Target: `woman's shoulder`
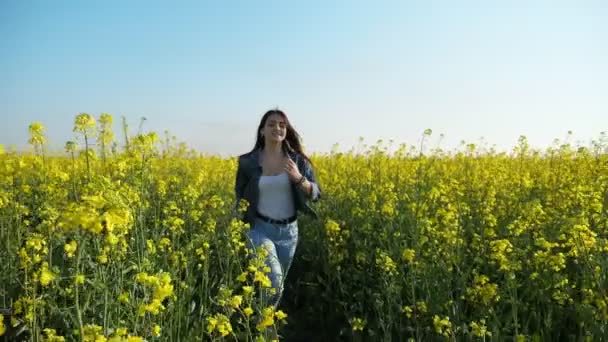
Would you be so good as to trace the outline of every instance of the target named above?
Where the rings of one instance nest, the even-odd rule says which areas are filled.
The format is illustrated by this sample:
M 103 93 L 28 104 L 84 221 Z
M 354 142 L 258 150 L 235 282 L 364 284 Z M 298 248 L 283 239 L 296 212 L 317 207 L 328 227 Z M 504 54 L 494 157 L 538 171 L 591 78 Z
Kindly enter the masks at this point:
M 252 152 L 251 151 L 240 155 L 238 155 L 237 159 L 240 160 L 246 159 L 249 158 Z
M 257 150 L 255 150 L 239 155 L 238 158 L 239 164 L 246 166 L 250 164 L 254 164 L 253 165 L 257 164 Z

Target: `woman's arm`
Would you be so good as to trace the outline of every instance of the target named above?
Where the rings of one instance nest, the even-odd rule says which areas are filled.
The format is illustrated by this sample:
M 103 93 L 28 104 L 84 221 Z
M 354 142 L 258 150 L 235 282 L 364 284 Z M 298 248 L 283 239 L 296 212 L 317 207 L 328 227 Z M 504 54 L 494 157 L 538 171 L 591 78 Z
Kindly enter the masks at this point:
M 317 201 L 321 195 L 321 191 L 319 186 L 315 178 L 314 172 L 311 165 L 307 160 L 303 159 L 304 167 L 303 179 L 299 186 L 308 196 L 312 201 Z
M 247 182 L 247 178 L 245 173 L 242 168 L 241 158 L 239 157 L 237 165 L 237 169 L 235 183 L 235 199 L 234 210 L 237 211 L 240 200 L 243 198 L 245 189 Z

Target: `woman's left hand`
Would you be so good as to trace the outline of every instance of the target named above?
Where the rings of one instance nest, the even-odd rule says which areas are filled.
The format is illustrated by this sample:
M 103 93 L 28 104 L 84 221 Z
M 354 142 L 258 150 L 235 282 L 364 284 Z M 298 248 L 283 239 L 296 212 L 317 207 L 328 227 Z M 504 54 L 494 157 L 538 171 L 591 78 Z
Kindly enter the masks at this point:
M 288 157 L 286 161 L 284 169 L 288 174 L 292 182 L 296 182 L 300 180 L 302 176 L 296 164 L 292 159 Z

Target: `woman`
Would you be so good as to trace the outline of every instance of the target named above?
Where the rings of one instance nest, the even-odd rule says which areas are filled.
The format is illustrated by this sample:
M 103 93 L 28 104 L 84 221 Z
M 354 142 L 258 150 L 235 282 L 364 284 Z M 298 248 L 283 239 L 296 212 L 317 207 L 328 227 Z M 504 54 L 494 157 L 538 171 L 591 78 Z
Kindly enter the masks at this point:
M 309 158 L 303 153 L 299 135 L 290 123 L 285 113 L 275 109 L 264 113 L 257 130 L 255 146 L 252 151 L 239 157 L 235 188 L 237 208 L 240 199 L 245 199 L 249 203 L 243 220 L 251 225 L 248 234 L 249 242 L 254 249 L 263 248 L 268 252 L 266 262 L 270 269 L 269 277 L 275 292 L 270 303 L 277 307 L 282 293 L 284 280 L 295 253 L 298 237 L 297 212 L 309 213 L 316 217 L 316 214 L 307 203 L 309 199 L 315 201 L 320 198 L 320 189 L 315 179 Z

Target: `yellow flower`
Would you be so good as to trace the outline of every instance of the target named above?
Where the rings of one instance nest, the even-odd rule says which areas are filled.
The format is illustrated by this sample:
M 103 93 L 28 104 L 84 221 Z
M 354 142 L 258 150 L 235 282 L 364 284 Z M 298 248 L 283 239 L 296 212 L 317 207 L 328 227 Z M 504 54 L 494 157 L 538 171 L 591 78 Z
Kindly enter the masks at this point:
M 42 339 L 43 342 L 65 342 L 65 337 L 56 335 L 56 330 L 54 329 L 46 328 L 42 330 L 45 336 Z
M 117 245 L 119 240 L 117 236 L 111 232 L 109 232 L 106 237 L 106 241 L 112 246 L 113 246 Z
M 224 320 L 223 320 L 219 326 L 218 324 L 218 332 L 219 332 L 221 336 L 226 336 L 230 333 L 232 332 L 232 327 L 230 322 L 229 322 L 228 319 Z
M 44 135 L 45 127 L 39 122 L 34 122 L 29 126 L 29 130 L 30 136 L 29 143 L 33 145 L 44 145 L 46 139 Z
M 415 251 L 412 249 L 404 249 L 402 253 L 402 260 L 407 263 L 412 263 L 415 257 Z
M 251 295 L 254 291 L 253 287 L 251 286 L 243 286 L 242 289 L 243 289 L 243 293 L 247 296 Z
M 402 312 L 406 314 L 406 317 L 411 318 L 412 316 L 413 310 L 411 306 L 404 306 Z
M 232 327 L 228 317 L 222 314 L 217 314 L 214 316 L 207 318 L 207 332 L 210 334 L 217 330 L 221 336 L 225 336 L 233 332 Z
M 236 295 L 232 297 L 230 302 L 230 306 L 234 308 L 238 308 L 242 303 L 243 297 L 238 295 Z
M 84 284 L 85 280 L 85 276 L 81 274 L 78 274 L 74 279 L 74 284 L 75 284 L 79 285 Z
M 247 274 L 248 273 L 244 272 L 242 273 L 237 277 L 237 281 L 241 282 L 245 282 L 247 279 Z
M 243 313 L 248 317 L 252 315 L 254 312 L 254 310 L 250 307 L 246 307 L 248 308 L 243 309 Z
M 91 115 L 87 113 L 81 113 L 75 119 L 73 131 L 76 132 L 88 133 L 89 132 L 96 126 L 95 118 Z
M 428 311 L 426 303 L 422 301 L 418 301 L 417 303 L 416 301 L 416 308 L 419 312 L 423 313 L 427 313 Z
M 159 325 L 155 324 L 153 327 L 152 332 L 155 337 L 159 337 L 161 334 L 161 327 Z
M 270 280 L 267 275 L 262 272 L 258 271 L 255 273 L 254 282 L 258 282 L 260 283 L 262 287 L 271 287 L 272 285 Z
M 104 253 L 100 254 L 97 258 L 98 262 L 102 264 L 106 264 L 108 262 L 108 258 L 107 254 Z
M 139 309 L 140 316 L 141 316 L 145 315 L 146 311 L 154 315 L 159 315 L 160 311 L 165 309 L 165 307 L 163 306 L 161 301 L 157 299 L 153 299 L 151 303 L 141 305 Z
M 356 317 L 351 320 L 352 331 L 361 331 L 365 328 L 366 324 L 365 320 L 364 320 L 361 318 Z
M 215 329 L 217 325 L 218 321 L 219 320 L 215 317 L 210 317 L 208 318 L 207 319 L 207 333 L 212 333 Z
M 77 249 L 77 242 L 74 240 L 73 240 L 68 243 L 64 245 L 64 250 L 67 254 L 68 258 L 72 258 Z
M 164 237 L 160 239 L 159 244 L 159 248 L 161 251 L 170 250 L 171 246 L 171 240 L 165 237 Z
M 168 297 L 172 295 L 173 293 L 174 288 L 172 284 L 162 282 L 164 283 L 158 286 L 157 286 L 154 292 L 153 296 L 154 298 L 162 301 L 163 300 Z
M 128 332 L 127 328 L 121 327 L 123 328 L 120 328 L 116 329 L 116 333 L 114 333 L 118 336 L 125 336 L 129 333 Z
M 488 277 L 484 275 L 476 275 L 474 281 L 474 287 L 470 288 L 467 288 L 466 292 L 472 302 L 479 302 L 488 305 L 500 299 L 500 297 L 498 294 L 498 285 L 490 282 Z
M 450 336 L 451 332 L 451 323 L 448 316 L 442 319 L 437 315 L 435 315 L 433 319 L 433 324 L 437 333 L 447 337 Z
M 149 253 L 152 255 L 156 254 L 156 246 L 154 244 L 154 240 L 148 239 L 146 242 L 146 247 Z
M 107 341 L 102 332 L 103 328 L 102 327 L 97 325 L 88 324 L 84 326 L 84 335 L 83 337 L 84 341 L 99 342 L 103 342 Z
M 41 271 L 39 280 L 40 284 L 44 286 L 48 286 L 56 277 L 56 275 L 52 272 L 47 269 L 49 268 L 44 267 Z
M 256 327 L 257 330 L 261 332 L 262 331 L 267 327 L 273 325 L 274 323 L 274 310 L 272 307 L 268 307 L 263 310 L 262 314 L 262 318 L 261 320 Z
M 129 294 L 128 292 L 124 292 L 120 294 L 118 298 L 118 301 L 123 304 L 128 304 L 129 302 Z
M 279 310 L 275 313 L 275 318 L 280 321 L 285 320 L 283 319 L 287 318 L 287 313 L 286 315 L 283 311 Z
M 470 323 L 471 330 L 474 336 L 481 337 L 490 336 L 493 334 L 487 330 L 484 319 L 482 319 L 479 323 L 474 321 Z
M 4 316 L 1 316 L 0 321 L 0 336 L 4 335 L 5 331 L 6 333 L 6 328 L 4 324 Z
M 393 275 L 396 271 L 396 264 L 392 259 L 390 256 L 383 252 L 379 252 L 379 254 L 376 258 L 376 265 L 380 267 L 385 272 L 390 275 Z

